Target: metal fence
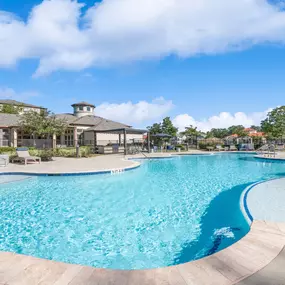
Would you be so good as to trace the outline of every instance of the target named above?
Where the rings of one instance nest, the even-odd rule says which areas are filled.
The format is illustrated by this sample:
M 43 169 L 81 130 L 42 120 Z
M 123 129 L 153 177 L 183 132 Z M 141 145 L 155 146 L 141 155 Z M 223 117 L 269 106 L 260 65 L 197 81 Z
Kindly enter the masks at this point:
M 5 139 L 1 139 L 0 142 L 0 147 L 6 147 L 10 146 L 10 140 Z
M 49 149 L 53 147 L 53 140 L 51 139 L 22 139 L 17 141 L 17 146 L 20 147 L 34 147 L 38 149 Z

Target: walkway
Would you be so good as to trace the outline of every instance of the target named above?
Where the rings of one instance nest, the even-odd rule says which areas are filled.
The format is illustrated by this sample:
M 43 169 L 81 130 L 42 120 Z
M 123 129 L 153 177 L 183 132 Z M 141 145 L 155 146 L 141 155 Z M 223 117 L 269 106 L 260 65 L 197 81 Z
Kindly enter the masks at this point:
M 4 173 L 9 172 L 34 173 L 47 173 L 52 174 L 67 173 L 98 172 L 117 169 L 126 169 L 134 167 L 139 165 L 139 163 L 134 161 L 124 159 L 124 155 L 106 155 L 104 156 L 98 156 L 90 158 L 68 158 L 58 157 L 54 158 L 54 161 L 30 164 L 26 165 L 20 164 L 10 164 L 6 167 L 1 167 L 0 172 Z

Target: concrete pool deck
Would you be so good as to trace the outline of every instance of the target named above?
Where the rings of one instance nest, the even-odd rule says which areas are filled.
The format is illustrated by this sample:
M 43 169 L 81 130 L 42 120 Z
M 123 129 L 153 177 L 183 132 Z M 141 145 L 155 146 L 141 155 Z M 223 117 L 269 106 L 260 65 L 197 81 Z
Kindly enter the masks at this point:
M 92 173 L 116 170 L 122 170 L 131 169 L 136 167 L 140 165 L 138 161 L 130 160 L 130 158 L 157 158 L 170 157 L 176 154 L 184 155 L 199 154 L 204 154 L 207 152 L 197 151 L 193 150 L 193 151 L 177 153 L 159 153 L 131 155 L 126 156 L 122 155 L 100 155 L 95 157 L 87 158 L 71 158 L 57 157 L 53 158 L 53 161 L 38 163 L 31 163 L 26 165 L 20 164 L 10 164 L 6 167 L 0 167 L 0 174 L 11 173 L 32 174 L 69 174 Z
M 271 285 L 285 284 L 284 259 L 285 261 L 285 223 L 277 223 L 274 216 L 271 222 L 263 221 L 267 216 L 260 216 L 262 212 L 258 213 L 252 206 L 259 198 L 256 193 L 270 195 L 269 191 L 276 188 L 278 193 L 285 189 L 285 179 L 279 179 L 259 184 L 251 188 L 247 198 L 248 207 L 254 219 L 249 233 L 235 244 L 217 253 L 199 260 L 169 267 L 149 270 L 109 270 L 79 265 L 62 263 L 8 252 L 0 252 L 0 285 L 50 285 L 58 285 L 97 284 L 103 285 L 107 284 L 118 285 L 197 285 L 208 284 L 225 285 L 236 284 L 245 285 L 262 284 Z M 83 159 L 58 159 L 53 163 L 44 163 L 25 166 L 21 165 L 10 165 L 5 168 L 5 172 L 34 172 L 45 173 L 50 170 L 50 173 L 68 172 L 97 171 L 116 169 L 123 167 L 134 167 L 135 161 L 125 160 L 123 156 L 115 155 Z M 158 154 L 149 154 L 150 157 L 158 157 Z M 162 154 L 161 157 L 169 157 L 169 154 Z M 139 159 L 144 156 L 134 156 Z M 266 199 L 261 200 L 266 204 Z M 281 197 L 274 195 L 277 199 Z

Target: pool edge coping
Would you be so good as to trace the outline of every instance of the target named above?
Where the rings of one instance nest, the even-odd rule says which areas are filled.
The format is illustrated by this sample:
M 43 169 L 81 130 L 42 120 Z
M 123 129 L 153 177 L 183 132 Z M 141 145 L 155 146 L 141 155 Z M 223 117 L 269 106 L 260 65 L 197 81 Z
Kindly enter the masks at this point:
M 0 172 L 0 176 L 3 175 L 17 175 L 38 176 L 78 176 L 91 175 L 108 174 L 123 173 L 121 172 L 130 171 L 139 168 L 141 165 L 141 163 L 137 161 L 132 161 L 132 165 L 123 167 L 111 168 L 92 171 L 84 171 L 64 172 L 45 172 L 25 171 L 8 171 Z M 124 158 L 121 160 L 126 161 L 130 161 Z

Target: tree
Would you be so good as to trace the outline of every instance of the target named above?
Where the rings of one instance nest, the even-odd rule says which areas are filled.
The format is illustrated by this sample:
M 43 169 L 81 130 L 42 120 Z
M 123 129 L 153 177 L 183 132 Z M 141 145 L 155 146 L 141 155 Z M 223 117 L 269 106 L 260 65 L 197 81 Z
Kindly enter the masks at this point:
M 162 123 L 161 125 L 161 129 L 162 133 L 167 134 L 173 137 L 176 137 L 177 136 L 178 128 L 174 127 L 174 126 L 171 120 L 170 121 L 170 117 L 165 117 L 167 118 L 164 118 Z
M 267 114 L 267 118 L 261 122 L 261 127 L 263 132 L 265 132 L 268 136 L 276 138 L 281 138 L 285 136 L 285 106 L 281 106 L 274 109 L 270 112 Z
M 48 138 L 54 134 L 58 135 L 63 134 L 67 127 L 68 126 L 66 121 L 61 119 L 57 119 L 54 115 L 50 115 L 50 112 L 43 112 L 39 113 L 34 111 L 30 111 L 25 113 L 21 115 L 20 122 L 20 127 L 23 131 L 31 134 L 34 136 L 46 137 Z
M 155 123 L 151 126 L 148 126 L 147 129 L 149 130 L 150 134 L 155 134 L 162 133 L 162 128 L 160 123 Z
M 221 139 L 226 137 L 228 135 L 229 131 L 227 129 L 223 128 L 212 128 L 210 132 L 207 133 L 207 137 L 209 138 L 212 137 L 221 138 Z
M 231 135 L 236 134 L 240 137 L 244 137 L 248 135 L 247 134 L 245 130 L 244 126 L 240 125 L 235 125 L 237 126 L 232 126 L 228 128 L 228 135 Z
M 258 126 L 252 125 L 250 128 L 258 132 L 261 132 L 262 131 L 261 126 Z
M 3 104 L 1 108 L 0 109 L 0 113 L 15 114 L 19 114 L 23 111 L 23 107 L 21 106 L 15 106 L 11 104 Z

